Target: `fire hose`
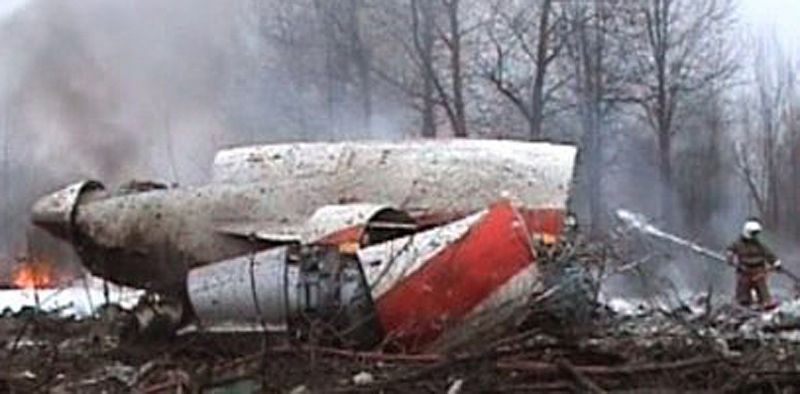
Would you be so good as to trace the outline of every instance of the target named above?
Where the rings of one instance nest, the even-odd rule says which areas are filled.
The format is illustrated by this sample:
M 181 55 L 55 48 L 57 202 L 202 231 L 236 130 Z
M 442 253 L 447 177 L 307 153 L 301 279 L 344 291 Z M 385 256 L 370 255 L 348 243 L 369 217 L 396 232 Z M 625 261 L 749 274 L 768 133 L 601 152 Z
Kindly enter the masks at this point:
M 660 229 L 651 223 L 643 215 L 619 208 L 616 212 L 617 218 L 629 227 L 637 230 L 641 233 L 660 240 L 686 248 L 694 253 L 707 258 L 713 261 L 729 264 L 738 269 L 741 268 L 736 264 L 731 262 L 721 253 Z M 784 275 L 794 283 L 795 292 L 800 293 L 800 276 L 780 266 L 774 269 L 774 272 Z

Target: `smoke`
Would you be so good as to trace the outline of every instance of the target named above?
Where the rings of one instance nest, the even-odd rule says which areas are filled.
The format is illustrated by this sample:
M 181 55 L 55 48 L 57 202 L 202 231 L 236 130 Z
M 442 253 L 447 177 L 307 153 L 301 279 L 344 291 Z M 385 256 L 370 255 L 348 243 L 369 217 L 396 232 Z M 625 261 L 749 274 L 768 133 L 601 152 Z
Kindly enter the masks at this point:
M 627 262 L 644 261 L 637 270 L 610 278 L 603 286 L 607 297 L 623 297 L 636 299 L 667 298 L 673 301 L 690 302 L 700 295 L 710 291 L 714 302 L 731 302 L 733 294 L 736 277 L 733 268 L 702 255 L 719 254 L 732 242 L 738 238 L 745 219 L 755 214 L 746 188 L 729 152 L 721 152 L 719 159 L 722 163 L 718 173 L 700 170 L 708 167 L 691 160 L 691 155 L 698 156 L 691 146 L 677 145 L 675 154 L 677 167 L 692 170 L 694 174 L 678 173 L 681 182 L 668 189 L 658 177 L 657 164 L 651 158 L 655 155 L 645 143 L 637 143 L 637 138 L 614 139 L 614 146 L 608 148 L 615 156 L 615 166 L 607 173 L 605 194 L 611 211 L 628 210 L 643 212 L 652 223 L 642 223 L 639 218 L 623 214 L 622 219 L 611 222 L 624 235 L 616 240 L 621 250 L 629 253 Z M 784 267 L 793 272 L 800 272 L 800 261 L 795 243 L 779 237 L 780 233 L 768 228 L 761 237 L 784 263 Z M 701 197 L 698 214 L 700 219 L 688 217 L 690 200 L 678 198 L 670 214 L 677 215 L 670 224 L 662 216 L 660 199 L 670 195 L 682 197 L 692 192 Z M 794 298 L 794 282 L 781 275 L 771 275 L 770 286 L 772 293 L 780 299 Z M 718 143 L 722 147 L 731 146 L 734 135 L 727 135 Z M 642 231 L 629 231 L 631 226 L 640 227 Z M 693 182 L 696 190 L 680 188 L 692 187 Z M 639 140 L 646 141 L 647 134 Z M 676 235 L 680 240 L 664 232 Z
M 230 53 L 235 50 L 234 2 L 145 1 L 139 2 L 113 2 L 90 0 L 78 2 L 19 1 L 14 13 L 6 12 L 0 28 L 0 76 L 0 116 L 3 133 L 3 208 L 4 224 L 1 236 L 7 249 L 18 250 L 25 234 L 28 207 L 36 196 L 71 181 L 86 178 L 120 181 L 132 177 L 176 178 L 169 181 L 202 179 L 205 170 L 193 161 L 208 158 L 213 149 L 213 133 L 225 133 L 224 114 L 218 110 L 226 92 L 224 76 L 231 71 Z M 191 152 L 197 156 L 185 158 L 180 152 Z
M 629 120 L 616 123 L 621 125 L 608 131 L 605 147 L 606 162 L 603 186 L 604 198 L 610 213 L 627 210 L 643 213 L 654 226 L 718 252 L 723 250 L 737 236 L 741 218 L 747 217 L 747 211 L 738 204 L 747 195 L 734 190 L 735 175 L 724 166 L 718 173 L 701 170 L 710 167 L 705 163 L 698 163 L 697 159 L 710 160 L 714 158 L 696 145 L 684 143 L 684 139 L 700 140 L 698 133 L 706 133 L 708 129 L 688 123 L 697 121 L 688 115 L 683 118 L 680 126 L 695 133 L 678 133 L 673 148 L 673 185 L 667 185 L 659 174 L 658 151 L 652 131 Z M 718 264 L 691 251 L 650 237 L 635 231 L 624 231 L 628 225 L 614 215 L 608 220 L 609 230 L 621 231 L 625 236 L 616 240 L 616 246 L 627 254 L 628 262 L 644 260 L 637 270 L 610 278 L 603 286 L 608 295 L 637 298 L 660 297 L 673 298 L 677 295 L 689 298 L 712 289 L 715 299 L 723 298 L 728 300 L 734 281 L 733 269 L 723 264 Z M 727 141 L 719 143 L 725 147 Z
M 8 0 L 0 4 L 0 21 L 8 18 L 21 9 L 25 6 L 28 0 Z
M 72 1 L 6 0 L 0 3 L 0 153 L 2 158 L 0 261 L 25 248 L 29 208 L 35 198 L 75 180 L 93 178 L 109 183 L 145 178 L 185 184 L 206 181 L 214 152 L 222 146 L 266 141 L 331 138 L 322 134 L 323 110 L 311 87 L 297 86 L 287 78 L 290 74 L 263 32 L 263 18 L 251 0 L 148 0 L 126 1 L 90 0 Z M 389 128 L 402 113 L 393 111 L 390 103 L 375 103 L 374 125 L 384 127 L 382 136 L 394 134 L 398 129 Z M 344 110 L 339 116 L 341 128 L 355 131 L 341 134 L 340 138 L 363 136 Z

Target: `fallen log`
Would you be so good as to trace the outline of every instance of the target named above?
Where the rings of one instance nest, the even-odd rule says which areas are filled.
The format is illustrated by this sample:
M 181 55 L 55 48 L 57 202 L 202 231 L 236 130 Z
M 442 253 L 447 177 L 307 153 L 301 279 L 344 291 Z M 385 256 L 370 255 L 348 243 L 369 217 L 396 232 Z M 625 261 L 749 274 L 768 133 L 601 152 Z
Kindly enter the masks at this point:
M 574 392 L 578 392 L 574 384 L 570 382 L 559 381 L 548 383 L 534 383 L 526 384 L 504 385 L 498 386 L 494 391 L 500 393 L 510 393 L 514 392 L 525 393 L 555 393 Z

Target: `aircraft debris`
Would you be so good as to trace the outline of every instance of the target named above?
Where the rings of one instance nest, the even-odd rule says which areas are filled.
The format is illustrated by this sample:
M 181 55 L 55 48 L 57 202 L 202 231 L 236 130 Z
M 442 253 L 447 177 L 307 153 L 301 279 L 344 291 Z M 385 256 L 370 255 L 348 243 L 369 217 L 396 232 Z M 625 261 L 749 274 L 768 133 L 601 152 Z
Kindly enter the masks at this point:
M 599 282 L 611 275 L 633 275 L 642 260 L 607 251 L 616 245 L 588 243 L 573 231 L 563 231 L 575 152 L 570 146 L 489 141 L 299 144 L 238 148 L 220 152 L 214 164 L 214 177 L 208 185 L 183 188 L 137 182 L 114 191 L 96 182 L 81 182 L 37 202 L 33 214 L 34 223 L 72 243 L 88 269 L 99 276 L 147 291 L 135 307 L 76 320 L 50 314 L 4 315 L 0 320 L 0 338 L 14 338 L 10 346 L 0 346 L 0 356 L 10 367 L 0 375 L 0 388 L 9 391 L 96 392 L 222 392 L 226 391 L 324 392 L 439 392 L 708 390 L 745 392 L 777 388 L 791 391 L 799 382 L 800 309 L 788 303 L 767 315 L 704 302 L 676 306 L 603 297 Z M 131 326 L 119 330 L 114 312 L 134 326 L 135 340 L 152 333 L 168 341 L 127 341 Z
M 330 335 L 360 348 L 383 342 L 400 350 L 419 351 L 427 347 L 448 347 L 479 335 L 481 330 L 513 317 L 540 283 L 532 239 L 559 239 L 566 211 L 576 152 L 575 146 L 505 141 L 460 140 L 456 141 L 285 144 L 238 148 L 220 152 L 214 162 L 214 177 L 208 185 L 183 188 L 139 181 L 132 182 L 115 191 L 95 181 L 80 182 L 39 200 L 33 207 L 33 223 L 72 243 L 86 268 L 107 280 L 160 294 L 158 304 L 137 308 L 135 332 L 147 332 L 149 321 L 176 327 L 190 323 L 202 330 L 256 329 L 298 331 L 304 336 L 309 334 L 300 322 L 316 320 L 336 329 Z

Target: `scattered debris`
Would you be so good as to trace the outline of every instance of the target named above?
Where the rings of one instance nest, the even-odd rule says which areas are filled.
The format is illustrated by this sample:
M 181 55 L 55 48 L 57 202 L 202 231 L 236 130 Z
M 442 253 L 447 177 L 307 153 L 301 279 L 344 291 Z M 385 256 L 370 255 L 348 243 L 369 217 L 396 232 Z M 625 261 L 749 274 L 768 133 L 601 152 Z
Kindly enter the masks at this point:
M 56 314 L 63 317 L 86 318 L 98 311 L 94 309 L 108 303 L 119 305 L 123 308 L 132 308 L 144 293 L 143 291 L 105 283 L 96 277 L 90 277 L 78 279 L 59 287 L 37 287 L 4 289 L 0 290 L 0 311 L 3 311 L 3 316 L 24 313 L 29 310 L 36 309 L 41 312 Z
M 357 385 L 358 386 L 368 385 L 374 382 L 374 376 L 370 373 L 365 371 L 361 371 L 353 377 L 353 384 Z
M 711 292 L 684 297 L 669 283 L 649 286 L 650 293 L 664 287 L 670 296 L 616 297 L 602 290 L 608 279 L 623 274 L 649 279 L 643 267 L 659 257 L 629 253 L 627 244 L 612 234 L 607 240 L 587 242 L 568 219 L 567 204 L 576 150 L 571 146 L 500 142 L 458 141 L 416 143 L 279 145 L 223 151 L 215 162 L 215 180 L 207 186 L 183 188 L 135 182 L 114 193 L 93 181 L 81 182 L 39 200 L 32 215 L 36 225 L 74 244 L 86 268 L 107 279 L 148 290 L 147 294 L 135 293 L 136 305 L 88 283 L 60 289 L 39 289 L 44 282 L 32 276 L 32 303 L 6 302 L 12 307 L 0 317 L 0 391 L 185 393 L 276 392 L 570 392 L 657 391 L 784 392 L 800 389 L 800 301 L 787 301 L 771 312 L 756 311 L 714 301 Z M 718 260 L 714 252 L 662 231 L 623 210 L 619 217 L 643 232 Z M 68 294 L 66 302 L 48 303 L 60 294 Z M 12 293 L 0 293 L 0 301 L 11 299 Z
M 76 318 L 37 312 L 0 317 L 0 336 L 4 342 L 0 352 L 4 367 L 0 379 L 0 388 L 16 392 L 40 391 L 93 393 L 131 391 L 154 393 L 198 392 L 211 393 L 238 392 L 414 392 L 431 391 L 452 393 L 493 392 L 596 392 L 658 390 L 740 392 L 783 392 L 800 389 L 800 301 L 787 301 L 775 310 L 763 314 L 723 303 L 708 309 L 702 296 L 693 303 L 671 306 L 654 302 L 612 299 L 604 303 L 594 299 L 597 284 L 589 279 L 606 277 L 597 272 L 628 264 L 620 261 L 604 261 L 599 255 L 614 256 L 596 245 L 576 244 L 571 252 L 540 261 L 548 287 L 528 300 L 530 315 L 507 323 L 516 325 L 500 336 L 488 337 L 455 349 L 412 354 L 376 350 L 360 351 L 324 346 L 310 337 L 300 341 L 286 333 L 266 334 L 259 332 L 229 334 L 197 331 L 180 335 L 165 343 L 127 343 L 118 339 L 107 314 Z M 564 327 L 579 322 L 585 326 L 564 335 Z M 568 322 L 562 319 L 569 313 L 587 315 Z M 542 313 L 545 305 L 558 318 L 547 319 Z M 115 308 L 104 308 L 120 316 L 130 316 Z
M 289 394 L 311 394 L 311 391 L 304 385 L 300 385 L 289 391 Z
M 450 386 L 447 391 L 447 394 L 457 394 L 461 393 L 464 384 L 464 380 L 462 379 L 456 379 Z

